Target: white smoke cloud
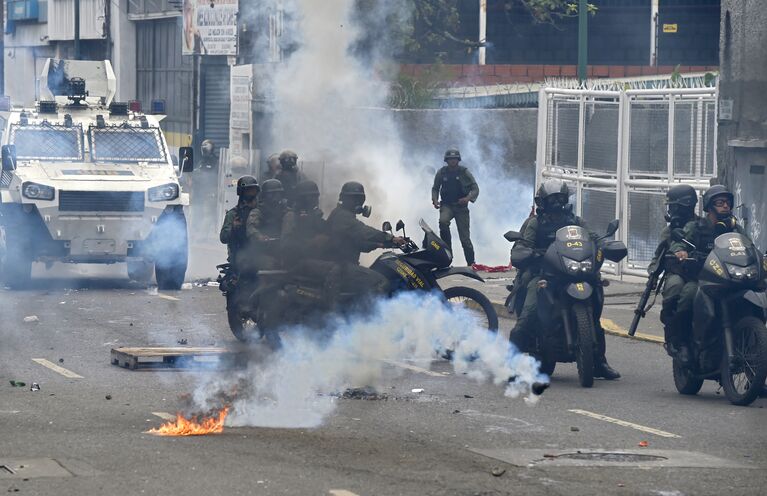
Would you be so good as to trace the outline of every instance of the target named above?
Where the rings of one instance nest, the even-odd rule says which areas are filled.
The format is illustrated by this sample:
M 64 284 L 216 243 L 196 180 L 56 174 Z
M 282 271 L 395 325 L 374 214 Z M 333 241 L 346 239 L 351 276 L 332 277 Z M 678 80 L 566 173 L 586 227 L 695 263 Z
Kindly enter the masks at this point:
M 437 213 L 431 206 L 430 193 L 434 172 L 442 163 L 442 154 L 449 146 L 458 146 L 480 185 L 480 199 L 472 207 L 472 237 L 479 262 L 491 264 L 508 264 L 508 246 L 502 235 L 507 229 L 519 227 L 528 214 L 532 197 L 531 184 L 512 177 L 506 164 L 511 154 L 506 141 L 496 142 L 482 131 L 499 116 L 477 110 L 470 119 L 462 118 L 443 127 L 445 135 L 429 139 L 437 149 L 429 153 L 412 148 L 405 130 L 388 105 L 389 80 L 397 66 L 391 62 L 399 47 L 396 40 L 379 37 L 366 51 L 354 50 L 363 32 L 356 26 L 352 0 L 294 0 L 283 3 L 289 23 L 283 44 L 299 47 L 284 62 L 275 66 L 272 76 L 273 113 L 272 134 L 274 150 L 293 149 L 307 162 L 328 164 L 323 182 L 325 186 L 324 207 L 333 207 L 342 183 L 353 179 L 365 185 L 369 203 L 374 206 L 372 223 L 380 225 L 381 221 L 403 219 L 411 226 L 422 216 L 436 228 Z M 383 22 L 406 22 L 411 14 L 406 1 L 371 2 L 375 11 L 366 18 L 379 18 Z M 308 169 L 308 175 L 319 181 L 320 171 Z M 454 251 L 460 251 L 458 236 L 454 235 Z M 435 118 L 449 120 L 447 112 Z M 461 263 L 463 258 L 458 255 L 454 263 Z
M 514 398 L 524 396 L 527 402 L 534 403 L 539 398 L 530 391 L 535 382 L 548 382 L 548 378 L 538 373 L 539 362 L 528 356 L 521 354 L 502 336 L 482 328 L 472 312 L 462 307 L 448 308 L 439 296 L 412 292 L 379 302 L 372 314 L 346 320 L 339 318 L 325 331 L 331 331 L 327 339 L 318 339 L 312 330 L 290 329 L 283 333 L 283 347 L 270 356 L 253 361 L 248 368 L 237 373 L 211 375 L 193 394 L 196 406 L 206 411 L 217 406 L 222 391 L 230 391 L 233 385 L 239 385 L 227 423 L 232 426 L 253 426 L 295 428 L 319 426 L 337 407 L 337 394 L 348 388 L 367 386 L 382 386 L 384 371 L 401 370 L 387 365 L 386 361 L 427 360 L 451 348 L 455 350 L 452 364 L 456 375 L 464 374 L 480 383 L 489 381 L 505 388 L 505 395 Z M 510 377 L 516 378 L 512 383 L 507 382 Z

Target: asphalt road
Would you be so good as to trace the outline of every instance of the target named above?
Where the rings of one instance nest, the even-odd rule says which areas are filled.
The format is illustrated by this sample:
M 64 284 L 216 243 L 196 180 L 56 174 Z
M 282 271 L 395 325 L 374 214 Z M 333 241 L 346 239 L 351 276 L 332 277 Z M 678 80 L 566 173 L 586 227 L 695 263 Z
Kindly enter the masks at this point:
M 227 328 L 222 298 L 216 287 L 205 286 L 164 293 L 104 277 L 85 281 L 42 279 L 30 291 L 0 291 L 0 491 L 40 495 L 131 494 L 451 495 L 550 494 L 646 494 L 650 495 L 763 494 L 767 478 L 767 399 L 762 398 L 749 408 L 731 406 L 713 383 L 707 383 L 697 397 L 682 397 L 675 392 L 668 358 L 658 344 L 609 336 L 609 360 L 624 376 L 617 382 L 598 381 L 592 389 L 579 388 L 574 364 L 558 365 L 551 387 L 534 407 L 504 396 L 500 387 L 455 374 L 444 360 L 387 365 L 378 391 L 388 396 L 379 400 L 337 399 L 335 410 L 320 427 L 288 429 L 228 426 L 221 435 L 164 439 L 143 432 L 164 422 L 160 417 L 184 408 L 187 397 L 210 372 L 124 370 L 110 364 L 110 349 L 121 346 L 176 345 L 183 338 L 189 346 L 236 346 Z M 586 454 L 588 449 L 640 454 L 642 459 L 613 457 L 612 467 L 594 466 L 601 456 Z M 627 326 L 632 314 L 630 306 L 610 305 L 605 314 L 619 326 Z M 512 321 L 503 319 L 501 328 L 507 333 Z M 26 387 L 11 387 L 11 381 L 25 381 Z M 41 391 L 30 391 L 31 382 L 39 383 Z

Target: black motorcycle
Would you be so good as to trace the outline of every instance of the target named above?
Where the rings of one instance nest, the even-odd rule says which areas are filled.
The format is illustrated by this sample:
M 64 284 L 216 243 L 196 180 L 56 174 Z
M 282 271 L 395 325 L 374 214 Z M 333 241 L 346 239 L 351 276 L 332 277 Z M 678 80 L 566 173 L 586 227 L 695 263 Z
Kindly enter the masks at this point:
M 684 238 L 681 230 L 674 230 L 671 238 L 687 244 L 691 255 L 684 263 L 702 264 L 698 277 L 699 287 L 693 304 L 692 335 L 687 339 L 688 356 L 681 356 L 680 350 L 672 350 L 674 383 L 680 394 L 696 395 L 706 379 L 720 382 L 728 399 L 732 404 L 744 406 L 752 403 L 760 394 L 767 378 L 767 327 L 765 327 L 767 304 L 765 277 L 767 273 L 767 261 L 748 238 L 738 233 L 724 233 L 715 239 L 713 248 L 706 258 L 696 257 L 695 246 Z
M 599 273 L 605 259 L 617 263 L 627 256 L 627 248 L 622 241 L 605 241 L 618 230 L 618 219 L 609 224 L 606 234 L 597 240 L 592 239 L 587 231 L 581 227 L 573 225 L 563 227 L 556 232 L 554 241 L 544 253 L 533 249 L 515 248 L 512 258 L 512 264 L 517 267 L 532 263 L 534 259 L 542 257 L 538 283 L 538 318 L 543 326 L 537 336 L 533 353 L 541 362 L 541 372 L 551 376 L 558 362 L 576 362 L 580 384 L 584 387 L 592 387 L 594 379 L 594 356 L 597 345 L 595 327 L 601 316 L 604 299 L 603 284 Z M 520 233 L 509 230 L 504 237 L 512 243 L 523 238 Z M 523 301 L 508 302 L 520 312 Z M 524 289 L 520 288 L 519 298 L 524 298 Z
M 303 325 L 318 326 L 327 314 L 357 308 L 358 294 L 340 292 L 334 295 L 332 302 L 328 297 L 328 283 L 319 285 L 317 281 L 283 270 L 258 271 L 258 288 L 248 297 L 249 303 L 247 316 L 239 311 L 228 312 L 230 327 L 237 338 L 244 340 L 250 332 L 242 332 L 249 326 L 251 331 L 256 329 L 269 342 L 275 343 L 279 341 L 277 333 L 280 328 L 292 325 Z M 370 268 L 384 275 L 389 282 L 390 296 L 404 290 L 440 291 L 448 303 L 463 306 L 475 312 L 484 327 L 493 331 L 498 330 L 498 317 L 492 304 L 486 296 L 476 289 L 462 286 L 452 286 L 443 290 L 437 281 L 449 276 L 461 276 L 484 281 L 474 270 L 464 267 L 450 267 L 452 254 L 448 247 L 422 219 L 419 224 L 424 232 L 423 249 L 405 235 L 406 242 L 400 249 L 401 253 L 387 251 L 377 258 Z M 392 232 L 391 223 L 384 222 L 383 231 Z M 397 230 L 405 233 L 404 222 L 398 221 Z M 341 270 L 337 277 L 344 277 Z

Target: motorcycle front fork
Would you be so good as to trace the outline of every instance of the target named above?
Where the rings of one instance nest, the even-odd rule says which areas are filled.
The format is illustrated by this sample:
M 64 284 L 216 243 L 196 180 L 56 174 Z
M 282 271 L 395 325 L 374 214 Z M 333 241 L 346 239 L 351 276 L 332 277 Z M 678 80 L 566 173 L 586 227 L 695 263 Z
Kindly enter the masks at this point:
M 732 325 L 729 309 L 726 301 L 722 301 L 720 304 L 721 319 L 725 343 L 725 352 L 728 358 L 728 363 L 732 364 L 734 357 L 734 349 Z

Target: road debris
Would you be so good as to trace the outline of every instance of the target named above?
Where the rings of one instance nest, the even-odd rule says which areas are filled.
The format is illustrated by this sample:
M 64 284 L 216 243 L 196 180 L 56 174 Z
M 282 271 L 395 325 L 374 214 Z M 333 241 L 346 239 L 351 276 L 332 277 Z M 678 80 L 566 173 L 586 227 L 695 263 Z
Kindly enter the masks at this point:
M 570 429 L 571 432 L 578 432 L 580 431 L 579 427 L 575 426 L 571 426 Z
M 182 345 L 187 345 L 188 343 L 188 342 L 187 338 L 184 338 L 177 340 L 177 344 Z
M 498 477 L 502 476 L 506 471 L 506 469 L 501 467 L 493 467 L 491 472 L 493 476 Z
M 424 391 L 424 389 L 422 388 L 414 388 L 410 390 L 412 391 L 410 392 L 415 393 L 423 393 Z
M 30 388 L 30 391 L 40 391 L 41 389 L 40 385 L 37 383 L 35 383 L 33 382 Z
M 359 400 L 387 400 L 389 396 L 384 393 L 378 393 L 373 387 L 364 387 L 362 388 L 350 388 L 344 391 L 340 398 L 346 399 Z
M 474 397 L 470 395 L 466 394 L 464 394 L 464 398 L 471 399 L 475 398 Z
M 62 358 L 60 358 L 58 359 L 59 363 L 64 363 L 64 359 Z
M 13 387 L 25 387 L 26 385 L 26 383 L 20 381 L 10 380 L 10 385 Z
M 23 318 L 23 322 L 28 323 L 32 323 L 39 322 L 39 320 L 38 316 L 34 315 L 30 315 L 32 316 L 27 316 Z
M 640 441 L 638 444 L 639 447 L 647 447 L 649 446 L 649 442 L 647 441 Z
M 112 395 L 111 394 L 107 394 L 105 397 L 106 400 L 110 400 L 112 399 Z

